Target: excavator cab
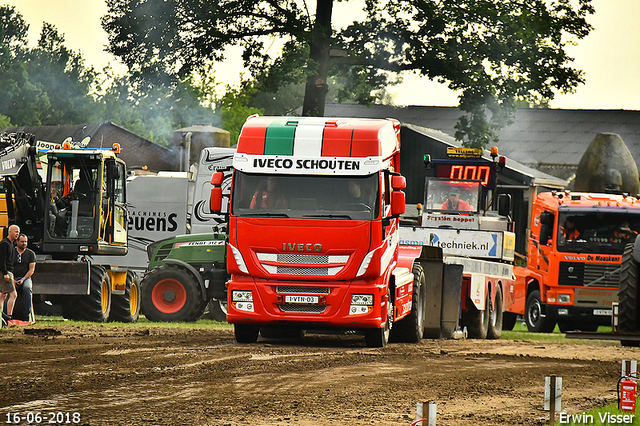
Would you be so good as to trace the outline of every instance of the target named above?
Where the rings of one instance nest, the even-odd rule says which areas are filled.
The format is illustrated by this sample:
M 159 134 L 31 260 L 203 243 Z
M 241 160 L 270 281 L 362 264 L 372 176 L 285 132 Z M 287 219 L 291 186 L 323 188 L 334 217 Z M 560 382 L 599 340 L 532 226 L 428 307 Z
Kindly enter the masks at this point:
M 127 251 L 127 216 L 125 190 L 126 171 L 124 162 L 116 157 L 111 150 L 84 149 L 53 150 L 47 153 L 47 170 L 43 246 L 43 252 L 57 252 L 60 258 L 69 258 L 78 254 L 99 255 L 97 254 L 124 255 Z

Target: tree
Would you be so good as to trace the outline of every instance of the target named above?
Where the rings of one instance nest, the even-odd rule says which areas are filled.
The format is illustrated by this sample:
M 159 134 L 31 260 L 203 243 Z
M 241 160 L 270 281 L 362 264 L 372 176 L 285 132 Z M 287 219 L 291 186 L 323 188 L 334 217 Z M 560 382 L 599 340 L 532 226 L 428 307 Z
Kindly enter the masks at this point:
M 432 79 L 446 83 L 452 89 L 461 91 L 460 108 L 467 113 L 457 125 L 456 138 L 471 146 L 483 146 L 496 138 L 494 130 L 512 121 L 516 101 L 535 103 L 553 99 L 555 92 L 572 92 L 583 80 L 583 72 L 569 67 L 572 60 L 565 51 L 567 45 L 585 37 L 592 28 L 585 19 L 595 11 L 588 0 L 390 0 L 384 1 L 364 0 L 368 18 L 340 30 L 331 28 L 332 0 L 317 0 L 315 16 L 310 14 L 306 2 L 286 2 L 243 0 L 223 0 L 205 3 L 195 0 L 107 0 L 109 10 L 102 23 L 109 36 L 109 51 L 119 57 L 139 76 L 161 72 L 182 77 L 204 65 L 223 58 L 225 47 L 242 45 L 244 63 L 254 76 L 264 77 L 265 89 L 275 90 L 267 84 L 284 85 L 304 81 L 306 86 L 303 115 L 322 115 L 329 74 L 345 77 L 347 82 L 342 96 L 351 96 L 366 104 L 373 99 L 372 89 L 385 87 L 393 78 L 389 73 L 414 70 Z M 269 37 L 283 39 L 283 53 L 274 59 L 268 56 Z

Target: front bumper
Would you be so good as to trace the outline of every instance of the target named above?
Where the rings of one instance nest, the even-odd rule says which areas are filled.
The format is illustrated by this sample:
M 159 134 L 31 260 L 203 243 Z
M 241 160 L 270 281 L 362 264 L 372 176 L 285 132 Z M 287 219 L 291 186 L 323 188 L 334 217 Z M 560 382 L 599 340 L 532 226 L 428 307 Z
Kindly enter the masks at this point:
M 280 281 L 255 280 L 249 277 L 233 277 L 228 283 L 228 303 L 227 322 L 233 324 L 276 325 L 282 325 L 312 328 L 350 329 L 379 328 L 384 326 L 386 314 L 385 305 L 387 294 L 386 285 L 362 280 L 328 282 Z M 374 296 L 371 308 L 362 309 L 362 305 L 352 306 L 352 297 L 355 294 Z M 234 291 L 252 292 L 251 306 L 245 302 L 239 304 L 233 300 Z M 318 302 L 310 303 L 287 303 L 285 298 L 287 296 L 310 296 Z

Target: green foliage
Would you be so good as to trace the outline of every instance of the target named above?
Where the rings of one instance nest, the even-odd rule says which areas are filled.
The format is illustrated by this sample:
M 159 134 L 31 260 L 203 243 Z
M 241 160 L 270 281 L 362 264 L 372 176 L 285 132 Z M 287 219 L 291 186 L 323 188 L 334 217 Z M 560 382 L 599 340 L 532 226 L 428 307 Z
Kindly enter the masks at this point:
M 241 89 L 232 88 L 228 86 L 225 94 L 217 102 L 219 111 L 222 119 L 224 129 L 230 132 L 230 144 L 234 145 L 237 143 L 241 128 L 248 117 L 254 114 L 264 115 L 264 110 L 258 108 L 252 107 L 248 105 L 251 97 L 256 91 L 251 83 L 246 82 Z
M 103 19 L 103 25 L 109 36 L 109 51 L 123 60 L 136 75 L 147 76 L 162 73 L 183 78 L 204 65 L 224 58 L 226 47 L 239 45 L 243 50 L 242 57 L 254 80 L 256 92 L 251 99 L 264 107 L 283 88 L 306 84 L 303 116 L 322 111 L 326 93 L 324 84 L 332 77 L 343 85 L 332 92 L 338 100 L 353 100 L 365 104 L 385 99 L 386 87 L 398 81 L 396 74 L 405 71 L 417 71 L 428 78 L 447 84 L 451 89 L 460 91 L 460 108 L 468 114 L 458 122 L 456 137 L 468 146 L 483 146 L 496 140 L 496 130 L 507 125 L 513 120 L 517 103 L 540 105 L 553 98 L 556 92 L 571 92 L 584 81 L 583 72 L 569 67 L 572 60 L 564 51 L 567 45 L 585 37 L 591 29 L 585 18 L 595 12 L 589 0 L 479 0 L 472 2 L 457 0 L 438 2 L 420 0 L 360 1 L 368 14 L 365 20 L 339 30 L 331 26 L 332 0 L 317 0 L 315 14 L 306 9 L 307 2 L 285 2 L 237 0 L 222 0 L 204 5 L 197 0 L 107 0 L 109 11 Z M 297 107 L 283 103 L 275 111 L 289 111 Z M 275 41 L 282 42 L 283 50 L 271 48 Z M 346 52 L 347 56 L 331 55 L 337 49 Z

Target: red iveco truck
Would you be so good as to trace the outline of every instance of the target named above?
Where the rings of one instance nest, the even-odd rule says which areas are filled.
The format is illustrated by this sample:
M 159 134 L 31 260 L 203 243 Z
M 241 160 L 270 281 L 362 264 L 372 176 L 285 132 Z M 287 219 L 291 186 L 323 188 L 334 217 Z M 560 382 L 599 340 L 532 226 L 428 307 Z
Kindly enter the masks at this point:
M 405 178 L 398 173 L 400 154 L 400 124 L 397 120 L 345 119 L 252 116 L 248 119 L 241 132 L 233 162 L 234 171 L 229 216 L 229 238 L 227 247 L 228 293 L 227 322 L 234 324 L 236 341 L 251 344 L 266 330 L 355 330 L 364 334 L 367 346 L 384 347 L 393 332 L 394 340 L 415 342 L 421 339 L 425 328 L 427 283 L 423 266 L 419 259 L 423 247 L 399 246 L 399 216 L 405 211 Z M 216 192 L 223 176 L 214 173 L 211 207 L 214 212 L 221 208 Z

